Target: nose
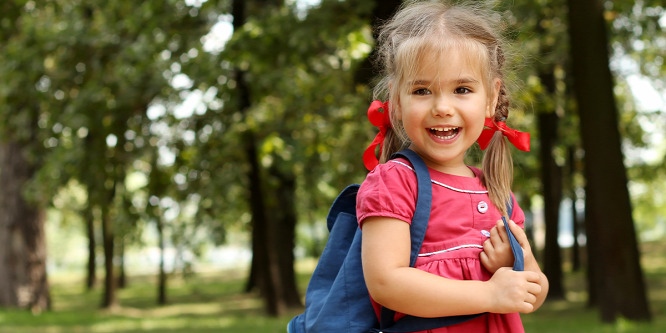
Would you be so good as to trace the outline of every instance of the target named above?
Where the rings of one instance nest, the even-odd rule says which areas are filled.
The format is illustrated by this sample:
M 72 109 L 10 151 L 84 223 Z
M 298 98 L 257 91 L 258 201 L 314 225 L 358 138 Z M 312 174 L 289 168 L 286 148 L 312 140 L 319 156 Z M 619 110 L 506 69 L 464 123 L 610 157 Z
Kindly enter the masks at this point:
M 450 99 L 444 94 L 439 94 L 434 100 L 433 110 L 432 111 L 434 117 L 450 117 L 454 115 L 455 111 L 451 103 Z

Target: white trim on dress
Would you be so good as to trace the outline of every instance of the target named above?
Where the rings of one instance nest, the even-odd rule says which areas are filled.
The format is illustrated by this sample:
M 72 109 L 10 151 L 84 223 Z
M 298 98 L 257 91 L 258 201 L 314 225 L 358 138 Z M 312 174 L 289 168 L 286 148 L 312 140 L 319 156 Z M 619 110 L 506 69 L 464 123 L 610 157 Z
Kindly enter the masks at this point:
M 472 194 L 487 194 L 488 192 L 487 190 L 483 191 L 475 191 L 460 189 L 445 184 L 431 179 L 431 182 L 435 184 L 457 192 Z M 391 160 L 390 162 L 396 163 L 406 167 L 413 171 L 415 171 L 412 167 L 403 162 L 395 160 Z
M 468 245 L 464 245 L 456 246 L 451 248 L 433 252 L 423 253 L 418 254 L 418 257 L 425 257 L 434 255 L 448 252 L 458 250 L 465 248 L 479 248 L 483 249 L 483 245 L 471 244 L 466 244 Z

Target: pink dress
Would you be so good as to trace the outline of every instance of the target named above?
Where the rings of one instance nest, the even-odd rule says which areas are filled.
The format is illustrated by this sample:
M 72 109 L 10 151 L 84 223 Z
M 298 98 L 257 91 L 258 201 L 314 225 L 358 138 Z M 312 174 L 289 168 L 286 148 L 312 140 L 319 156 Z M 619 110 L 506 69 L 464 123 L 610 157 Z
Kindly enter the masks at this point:
M 424 241 L 416 264 L 416 268 L 450 279 L 487 281 L 491 276 L 481 263 L 479 255 L 482 251 L 482 244 L 488 237 L 488 232 L 502 216 L 490 201 L 486 189 L 480 181 L 481 170 L 470 167 L 476 178 L 450 175 L 429 169 L 432 182 L 432 206 L 430 219 Z M 411 168 L 411 164 L 405 159 L 396 159 L 379 165 L 370 173 L 362 184 L 357 197 L 357 215 L 361 225 L 365 218 L 376 216 L 395 218 L 410 223 L 414 212 L 417 189 L 416 175 Z M 441 333 L 450 332 L 524 332 L 519 313 L 495 314 L 491 313 L 463 323 L 443 328 L 423 332 Z M 511 219 L 523 228 L 525 216 L 514 200 L 514 207 Z

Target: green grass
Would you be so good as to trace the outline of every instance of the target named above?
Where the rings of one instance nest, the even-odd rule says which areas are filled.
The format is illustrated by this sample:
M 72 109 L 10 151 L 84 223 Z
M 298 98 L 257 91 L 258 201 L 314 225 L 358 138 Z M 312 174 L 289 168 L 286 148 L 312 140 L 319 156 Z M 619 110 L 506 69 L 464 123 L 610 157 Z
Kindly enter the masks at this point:
M 565 277 L 566 301 L 548 301 L 535 313 L 521 316 L 527 332 L 551 333 L 568 332 L 603 333 L 613 333 L 666 332 L 666 242 L 656 243 L 645 243 L 641 245 L 642 255 L 642 265 L 647 284 L 650 307 L 653 319 L 650 323 L 629 321 L 621 318 L 614 324 L 602 324 L 598 310 L 588 308 L 586 304 L 587 298 L 584 272 L 568 272 Z
M 98 332 L 228 332 L 283 332 L 290 317 L 269 318 L 262 315 L 262 302 L 253 294 L 243 294 L 239 292 L 243 289 L 243 272 L 229 271 L 196 275 L 186 280 L 179 278 L 172 278 L 169 282 L 167 295 L 169 304 L 162 306 L 155 305 L 157 289 L 153 277 L 131 277 L 129 287 L 119 291 L 120 306 L 109 310 L 100 310 L 101 288 L 91 292 L 85 292 L 82 279 L 75 280 L 60 278 L 52 280 L 53 310 L 36 315 L 24 310 L 0 310 L 0 332 L 42 333 L 77 332 L 93 333 Z
M 255 294 L 243 294 L 244 271 L 223 271 L 196 275 L 188 279 L 170 278 L 168 288 L 168 305 L 156 306 L 156 289 L 154 277 L 131 277 L 129 287 L 119 291 L 120 306 L 110 310 L 100 310 L 101 287 L 89 293 L 84 290 L 82 277 L 55 277 L 51 279 L 53 311 L 34 314 L 24 310 L 0 310 L 0 333 L 8 332 L 35 333 L 83 332 L 87 333 L 106 332 L 132 333 L 137 332 L 161 332 L 284 333 L 287 323 L 298 310 L 278 318 L 270 318 L 263 315 L 262 304 Z M 643 265 L 648 285 L 653 317 L 652 323 L 636 323 L 621 319 L 614 325 L 601 324 L 597 310 L 586 308 L 584 286 L 584 275 L 580 273 L 566 273 L 567 301 L 548 301 L 535 313 L 522 316 L 526 331 L 543 333 L 558 332 L 611 333 L 666 332 L 666 244 L 643 244 Z M 312 265 L 305 265 L 306 269 L 300 269 L 299 283 L 305 289 Z
M 651 272 L 648 276 L 649 294 L 651 301 L 651 309 L 653 316 L 653 321 L 649 323 L 633 322 L 623 319 L 618 320 L 616 324 L 602 324 L 598 310 L 588 308 L 586 304 L 586 294 L 583 287 L 585 278 L 582 273 L 570 274 L 566 275 L 567 301 L 548 301 L 536 312 L 532 314 L 522 315 L 523 322 L 527 332 L 551 333 L 562 332 L 610 333 L 666 332 L 666 317 L 664 316 L 666 308 L 666 299 L 665 295 L 666 289 L 666 273 Z

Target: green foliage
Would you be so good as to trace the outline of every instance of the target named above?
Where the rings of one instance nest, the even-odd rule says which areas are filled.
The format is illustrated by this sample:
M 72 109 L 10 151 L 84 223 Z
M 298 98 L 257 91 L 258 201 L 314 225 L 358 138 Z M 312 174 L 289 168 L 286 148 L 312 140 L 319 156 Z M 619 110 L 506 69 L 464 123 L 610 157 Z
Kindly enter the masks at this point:
M 0 139 L 24 142 L 26 153 L 40 170 L 24 192 L 37 202 L 53 205 L 71 215 L 84 208 L 73 204 L 69 211 L 55 201 L 63 189 L 84 188 L 92 205 L 111 207 L 120 233 L 138 242 L 146 224 L 161 218 L 174 236 L 173 243 L 195 249 L 203 239 L 221 243 L 229 232 L 246 232 L 249 222 L 246 135 L 251 132 L 257 141 L 259 158 L 270 197 L 273 171 L 296 176 L 298 218 L 306 224 L 300 235 L 322 237 L 317 229 L 308 228 L 307 223 L 321 223 L 333 197 L 347 184 L 361 181 L 365 173 L 360 157 L 376 131 L 365 118 L 370 95 L 369 87 L 353 83 L 356 68 L 374 47 L 368 19 L 375 1 L 327 0 L 303 13 L 294 3 L 260 7 L 249 2 L 249 20 L 219 49 L 206 49 L 212 25 L 230 26 L 229 1 L 192 2 L 172 0 L 82 2 L 9 0 L 0 3 L 0 78 Z M 564 166 L 566 148 L 578 144 L 578 122 L 569 93 L 571 77 L 567 77 L 568 46 L 564 1 L 519 1 L 498 4 L 507 25 L 507 37 L 518 50 L 507 52 L 513 65 L 509 79 L 516 83 L 512 103 L 511 126 L 533 133 L 533 150 L 538 150 L 535 116 L 542 112 L 556 112 L 561 116 L 560 145 L 553 153 Z M 647 230 L 664 223 L 663 188 L 663 136 L 664 110 L 638 110 L 621 68 L 614 68 L 619 75 L 617 92 L 621 107 L 621 121 L 639 229 Z M 605 2 L 615 58 L 625 57 L 634 61 L 638 72 L 649 77 L 658 89 L 664 90 L 664 8 L 659 0 Z M 540 191 L 537 154 L 516 152 L 516 193 L 528 199 Z M 237 71 L 245 72 L 252 107 L 240 110 Z M 657 148 L 657 158 L 647 161 L 636 156 L 648 148 Z M 554 89 L 550 91 L 542 78 L 545 71 L 553 75 Z M 478 150 L 470 153 L 472 163 L 480 158 Z
M 244 177 L 249 167 L 243 149 L 247 133 L 252 133 L 258 145 L 258 157 L 266 184 L 266 192 L 271 194 L 275 173 L 296 175 L 298 190 L 298 209 L 302 220 L 312 221 L 312 215 L 322 217 L 336 192 L 353 179 L 359 182 L 363 174 L 361 159 L 365 139 L 359 143 L 358 137 L 367 137 L 368 143 L 372 136 L 364 119 L 368 98 L 367 87 L 355 87 L 353 80 L 354 68 L 372 49 L 372 39 L 368 23 L 360 18 L 371 9 L 368 4 L 357 6 L 347 2 L 323 1 L 319 7 L 312 8 L 304 17 L 292 6 L 264 9 L 264 13 L 251 16 L 243 27 L 236 32 L 218 56 L 219 67 L 210 78 L 193 78 L 208 83 L 223 107 L 219 109 L 209 109 L 202 115 L 193 117 L 190 127 L 200 132 L 206 130 L 210 132 L 192 151 L 193 158 L 186 163 L 188 168 L 214 172 L 219 176 L 207 183 L 199 183 L 200 190 L 221 197 L 221 204 L 211 206 L 211 215 L 224 216 L 223 223 L 230 225 L 240 221 L 249 222 L 242 217 L 247 213 L 247 182 Z M 251 107 L 246 110 L 239 109 L 238 88 L 234 70 L 242 70 L 249 88 Z M 225 193 L 219 193 L 219 188 L 226 188 Z M 214 145 L 210 150 L 202 147 Z
M 623 139 L 623 149 L 631 183 L 633 205 L 638 229 L 648 231 L 661 223 L 658 216 L 663 216 L 665 205 L 658 195 L 662 181 L 654 181 L 663 178 L 663 158 L 664 144 L 663 136 L 664 110 L 641 110 L 633 96 L 635 92 L 628 78 L 639 74 L 651 82 L 659 94 L 665 91 L 663 50 L 666 40 L 664 29 L 666 10 L 661 1 L 605 1 L 606 15 L 612 47 L 612 66 L 616 81 L 615 90 L 620 119 L 619 126 Z M 560 165 L 565 167 L 567 147 L 577 147 L 580 141 L 578 119 L 570 93 L 572 89 L 572 78 L 568 77 L 569 57 L 565 1 L 518 1 L 505 4 L 509 34 L 513 42 L 520 47 L 518 62 L 524 64 L 518 68 L 516 81 L 522 84 L 513 98 L 518 106 L 511 115 L 512 121 L 533 133 L 533 148 L 538 151 L 538 136 L 533 115 L 542 112 L 557 112 L 560 117 L 559 136 L 560 146 L 552 152 Z M 513 156 L 522 174 L 516 176 L 516 190 L 529 195 L 539 194 L 536 154 L 517 154 Z M 552 74 L 554 90 L 550 91 L 541 77 L 544 72 Z M 584 181 L 576 176 L 574 186 L 584 187 Z
M 609 26 L 612 48 L 615 59 L 613 69 L 617 75 L 616 95 L 618 95 L 621 119 L 620 127 L 624 140 L 623 145 L 626 163 L 629 167 L 630 187 L 637 229 L 643 232 L 642 237 L 648 239 L 663 237 L 666 223 L 663 218 L 666 213 L 666 201 L 661 194 L 664 190 L 663 186 L 665 174 L 664 153 L 665 147 L 663 134 L 666 117 L 664 94 L 666 90 L 666 67 L 663 50 L 666 45 L 666 10 L 663 1 L 645 1 L 622 1 L 606 2 L 606 19 Z M 640 107 L 642 101 L 635 99 L 632 95 L 645 88 L 636 83 L 637 76 L 651 83 L 657 94 L 661 94 L 662 111 Z
M 207 33 L 220 8 L 212 2 L 199 7 L 189 6 L 184 1 L 158 0 L 137 2 L 118 0 L 95 3 L 60 1 L 17 1 L 3 1 L 0 19 L 3 43 L 0 47 L 0 75 L 9 81 L 0 88 L 0 131 L 3 140 L 23 142 L 24 149 L 37 168 L 37 175 L 24 190 L 29 198 L 43 205 L 54 205 L 66 212 L 70 209 L 80 214 L 87 205 L 106 209 L 111 212 L 117 235 L 139 241 L 140 223 L 151 221 L 150 199 L 157 198 L 159 202 L 173 206 L 160 212 L 179 216 L 172 219 L 176 235 L 187 237 L 178 221 L 192 224 L 191 201 L 185 195 L 179 210 L 180 195 L 172 180 L 181 180 L 173 163 L 167 160 L 155 165 L 149 164 L 152 156 L 171 152 L 177 155 L 184 140 L 178 126 L 180 120 L 169 114 L 183 101 L 174 83 L 182 68 L 192 68 L 190 64 L 202 51 L 201 36 Z M 61 189 L 73 183 L 78 184 L 86 191 L 84 205 L 64 207 L 54 200 Z M 165 108 L 166 117 L 149 117 L 149 105 Z M 138 186 L 128 179 L 136 179 L 137 175 L 151 181 Z M 193 243 L 201 238 L 186 238 Z

